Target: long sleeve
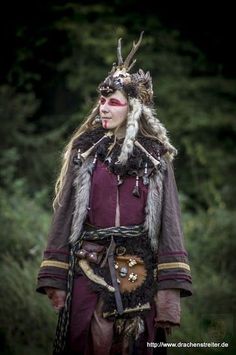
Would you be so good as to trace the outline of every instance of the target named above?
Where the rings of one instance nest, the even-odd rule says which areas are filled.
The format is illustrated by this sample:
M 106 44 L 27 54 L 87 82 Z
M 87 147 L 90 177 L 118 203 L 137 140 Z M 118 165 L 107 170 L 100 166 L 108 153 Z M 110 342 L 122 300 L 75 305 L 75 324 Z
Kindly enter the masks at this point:
M 158 265 L 157 269 L 158 281 L 158 290 L 171 289 L 180 289 L 180 295 L 183 297 L 192 295 L 191 274 L 188 259 L 188 255 L 184 246 L 184 239 L 181 222 L 181 214 L 176 183 L 172 164 L 168 162 L 166 173 L 164 178 L 163 201 L 163 205 L 161 227 L 158 255 Z
M 60 202 L 60 206 L 57 207 L 53 215 L 46 248 L 44 252 L 43 260 L 41 264 L 38 276 L 38 281 L 36 290 L 41 293 L 45 293 L 44 287 L 54 287 L 59 289 L 66 290 L 67 274 L 68 270 L 69 248 L 68 240 L 71 232 L 72 217 L 75 203 L 74 202 L 74 189 L 73 185 L 74 177 L 74 164 L 71 158 Z

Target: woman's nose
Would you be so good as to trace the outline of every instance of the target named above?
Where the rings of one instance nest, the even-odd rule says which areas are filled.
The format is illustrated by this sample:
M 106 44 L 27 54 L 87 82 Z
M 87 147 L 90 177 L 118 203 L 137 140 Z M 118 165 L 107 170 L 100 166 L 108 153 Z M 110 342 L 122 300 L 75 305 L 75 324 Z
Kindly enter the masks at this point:
M 106 102 L 102 105 L 101 106 L 100 108 L 102 113 L 106 113 L 110 111 L 109 110 L 107 103 Z
M 101 109 L 102 114 L 103 113 L 107 113 L 108 112 L 107 108 L 103 106 Z

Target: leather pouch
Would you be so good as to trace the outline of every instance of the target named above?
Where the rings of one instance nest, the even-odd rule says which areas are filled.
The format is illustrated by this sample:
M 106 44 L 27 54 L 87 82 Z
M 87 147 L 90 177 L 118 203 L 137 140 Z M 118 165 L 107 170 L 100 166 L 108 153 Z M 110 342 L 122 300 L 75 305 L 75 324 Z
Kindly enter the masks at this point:
M 87 241 L 83 241 L 83 242 L 80 249 L 79 250 L 75 252 L 76 257 L 80 259 L 85 259 L 89 262 L 93 263 L 98 264 L 100 263 L 106 250 L 105 246 L 101 245 L 91 242 Z
M 134 255 L 129 255 L 115 256 L 115 265 L 116 273 L 119 284 L 120 291 L 121 293 L 128 292 L 132 292 L 142 285 L 145 280 L 147 276 L 147 271 L 144 264 L 143 260 L 139 257 Z

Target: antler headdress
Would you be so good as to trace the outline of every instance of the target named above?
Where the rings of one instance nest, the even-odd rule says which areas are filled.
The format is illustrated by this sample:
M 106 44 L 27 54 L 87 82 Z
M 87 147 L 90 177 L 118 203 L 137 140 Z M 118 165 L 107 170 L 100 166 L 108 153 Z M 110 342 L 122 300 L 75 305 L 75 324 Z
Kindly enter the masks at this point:
M 139 39 L 137 43 L 133 42 L 132 49 L 124 61 L 122 57 L 121 41 L 121 37 L 118 41 L 117 52 L 117 63 L 114 64 L 111 71 L 108 76 L 99 86 L 99 90 L 102 95 L 106 96 L 111 94 L 117 90 L 123 90 L 127 96 L 139 99 L 143 104 L 149 105 L 152 103 L 153 93 L 152 84 L 152 80 L 149 72 L 145 73 L 142 69 L 139 69 L 138 72 L 131 74 L 129 72 L 136 62 L 136 58 L 131 62 L 135 54 L 140 46 L 144 32 L 141 32 Z
M 144 73 L 143 69 L 139 69 L 136 73 L 129 73 L 136 61 L 135 59 L 131 62 L 141 43 L 144 32 L 141 32 L 139 39 L 137 43 L 133 42 L 132 49 L 125 60 L 122 59 L 121 39 L 118 40 L 117 55 L 117 64 L 115 63 L 106 79 L 99 85 L 98 89 L 103 96 L 107 96 L 113 93 L 117 90 L 121 90 L 127 95 L 129 103 L 129 112 L 127 118 L 126 135 L 120 152 L 119 160 L 121 163 L 125 163 L 132 152 L 139 128 L 139 122 L 141 117 L 145 120 L 155 136 L 163 145 L 166 149 L 171 160 L 177 152 L 175 148 L 170 144 L 166 129 L 158 119 L 155 111 L 152 107 L 153 101 L 153 94 L 152 79 L 149 72 Z

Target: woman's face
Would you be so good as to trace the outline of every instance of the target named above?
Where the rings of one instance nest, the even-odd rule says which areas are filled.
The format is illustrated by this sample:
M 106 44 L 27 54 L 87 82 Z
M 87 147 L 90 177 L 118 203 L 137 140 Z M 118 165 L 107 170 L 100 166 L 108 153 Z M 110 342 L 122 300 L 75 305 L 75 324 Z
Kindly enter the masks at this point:
M 103 96 L 100 97 L 100 103 L 99 112 L 102 122 L 102 124 L 103 128 L 112 130 L 118 127 L 119 126 L 126 120 L 128 111 L 128 102 L 126 98 L 123 93 L 119 91 L 115 91 L 114 93 L 107 97 Z

